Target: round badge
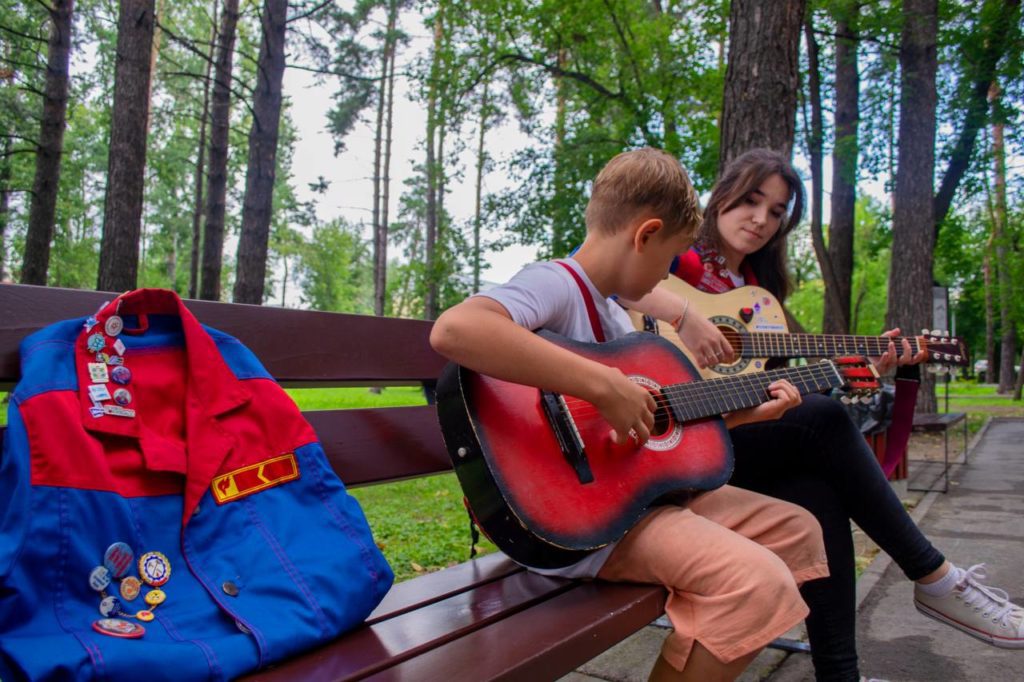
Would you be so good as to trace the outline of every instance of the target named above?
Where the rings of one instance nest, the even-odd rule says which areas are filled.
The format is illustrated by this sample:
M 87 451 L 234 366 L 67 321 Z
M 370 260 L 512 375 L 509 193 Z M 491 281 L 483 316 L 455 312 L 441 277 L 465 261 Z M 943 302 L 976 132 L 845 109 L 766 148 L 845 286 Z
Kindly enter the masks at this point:
M 138 564 L 140 576 L 144 582 L 154 587 L 158 587 L 166 583 L 170 576 L 171 570 L 170 563 L 166 556 L 159 552 L 154 551 L 143 554 L 140 558 Z
M 89 579 L 90 588 L 98 592 L 102 592 L 111 582 L 110 571 L 104 566 L 97 566 L 90 572 Z
M 705 271 L 709 272 L 709 273 L 713 272 L 714 268 L 714 265 L 710 262 L 706 262 L 705 261 L 704 266 Z
M 121 602 L 116 597 L 108 596 L 101 600 L 99 607 L 99 612 L 104 616 L 108 616 L 115 615 L 121 612 Z
M 116 542 L 108 547 L 104 555 L 104 566 L 110 571 L 114 578 L 120 579 L 126 575 L 134 559 L 134 554 L 130 547 L 124 542 Z
M 104 618 L 93 622 L 92 626 L 94 630 L 102 634 L 115 637 L 128 638 L 141 638 L 145 633 L 145 628 L 141 625 L 120 619 L 114 618 Z
M 107 335 L 114 337 L 118 336 L 122 331 L 124 326 L 122 318 L 117 315 L 111 315 L 106 321 L 104 325 L 104 329 Z
M 121 582 L 120 589 L 120 593 L 123 599 L 127 601 L 132 601 L 139 596 L 141 589 L 141 583 L 135 576 L 126 576 Z
M 166 593 L 159 589 L 153 589 L 145 595 L 144 599 L 147 604 L 154 607 L 162 603 L 166 600 Z
M 114 367 L 110 372 L 110 377 L 112 381 L 118 384 L 125 385 L 131 381 L 132 374 L 129 368 L 122 365 Z
M 154 620 L 155 616 L 152 611 L 148 610 L 140 610 L 135 614 L 135 618 L 139 620 L 144 622 L 148 622 Z
M 103 334 L 96 333 L 88 336 L 87 345 L 88 349 L 93 352 L 98 352 L 103 350 L 106 345 L 106 340 Z
M 125 406 L 131 403 L 132 399 L 131 392 L 124 388 L 118 388 L 113 393 L 113 399 L 118 405 Z

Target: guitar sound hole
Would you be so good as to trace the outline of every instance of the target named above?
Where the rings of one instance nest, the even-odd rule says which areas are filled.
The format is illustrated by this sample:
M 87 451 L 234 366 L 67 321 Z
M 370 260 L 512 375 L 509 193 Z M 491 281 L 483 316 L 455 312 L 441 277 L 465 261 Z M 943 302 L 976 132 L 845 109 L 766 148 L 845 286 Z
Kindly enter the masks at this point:
M 732 348 L 734 353 L 737 358 L 741 357 L 743 342 L 741 334 L 735 328 L 724 326 L 719 326 L 718 328 L 721 332 Z
M 669 431 L 672 422 L 669 410 L 665 403 L 666 399 L 659 394 L 653 394 L 659 405 L 654 414 L 654 424 L 651 430 L 651 437 L 657 437 L 663 435 Z

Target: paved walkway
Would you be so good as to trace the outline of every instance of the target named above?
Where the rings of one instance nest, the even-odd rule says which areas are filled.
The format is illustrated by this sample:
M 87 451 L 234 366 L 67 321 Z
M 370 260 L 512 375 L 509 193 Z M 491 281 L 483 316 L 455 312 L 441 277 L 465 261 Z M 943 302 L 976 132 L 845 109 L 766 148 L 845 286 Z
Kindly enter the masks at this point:
M 1005 588 L 1014 602 L 1024 602 L 1024 419 L 994 419 L 971 442 L 969 464 L 953 468 L 950 493 L 926 493 L 911 513 L 921 528 L 949 559 L 963 567 L 986 562 L 992 585 Z M 896 682 L 973 681 L 1024 681 L 1024 650 L 1010 651 L 996 649 L 919 614 L 912 605 L 912 585 L 885 555 L 880 553 L 858 582 L 859 613 L 857 634 L 862 674 Z M 638 682 L 645 680 L 667 631 L 653 624 L 565 678 L 563 682 Z M 800 682 L 814 679 L 808 655 L 766 649 L 742 677 L 741 681 Z M 927 471 L 928 464 L 911 463 L 911 474 Z

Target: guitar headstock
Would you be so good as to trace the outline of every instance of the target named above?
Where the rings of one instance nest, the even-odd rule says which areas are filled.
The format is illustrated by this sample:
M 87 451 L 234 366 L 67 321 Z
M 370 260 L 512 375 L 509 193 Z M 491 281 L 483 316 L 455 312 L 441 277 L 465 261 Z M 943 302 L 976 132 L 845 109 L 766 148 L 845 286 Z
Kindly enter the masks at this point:
M 861 356 L 847 356 L 833 359 L 836 368 L 846 382 L 846 394 L 842 398 L 842 402 L 849 403 L 859 401 L 868 402 L 873 394 L 882 389 L 879 375 L 873 364 L 868 359 Z
M 929 363 L 939 363 L 944 365 L 965 366 L 969 363 L 966 345 L 960 338 L 950 336 L 948 331 L 930 330 L 924 329 L 917 339 L 921 348 L 927 351 Z

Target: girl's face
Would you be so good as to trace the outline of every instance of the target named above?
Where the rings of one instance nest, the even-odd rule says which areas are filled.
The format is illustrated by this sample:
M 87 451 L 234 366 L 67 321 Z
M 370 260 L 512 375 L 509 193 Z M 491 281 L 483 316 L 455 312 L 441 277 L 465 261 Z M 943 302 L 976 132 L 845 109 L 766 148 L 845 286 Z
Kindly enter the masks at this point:
M 758 251 L 776 234 L 786 213 L 790 195 L 788 186 L 780 175 L 774 174 L 764 180 L 760 186 L 747 194 L 736 207 L 719 213 L 717 223 L 722 254 L 726 259 L 727 267 L 736 272 L 745 257 Z

